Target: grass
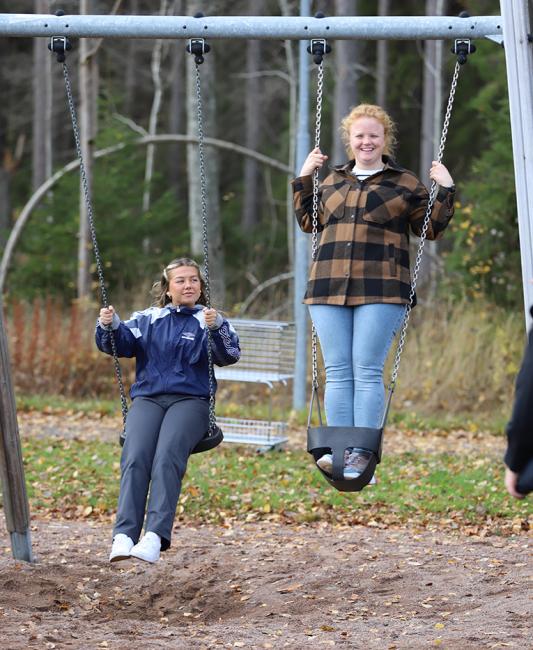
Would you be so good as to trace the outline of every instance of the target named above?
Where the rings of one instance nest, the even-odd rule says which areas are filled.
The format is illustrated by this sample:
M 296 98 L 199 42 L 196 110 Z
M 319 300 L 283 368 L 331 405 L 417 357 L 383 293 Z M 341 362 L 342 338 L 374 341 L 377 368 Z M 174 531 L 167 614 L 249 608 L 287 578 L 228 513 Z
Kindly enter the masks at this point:
M 510 407 L 506 410 L 499 407 L 479 413 L 465 412 L 450 413 L 442 410 L 437 410 L 433 413 L 425 414 L 418 413 L 410 409 L 396 410 L 393 403 L 388 420 L 389 424 L 404 428 L 422 431 L 434 430 L 449 431 L 462 429 L 472 432 L 483 431 L 489 433 L 503 433 L 511 412 Z
M 102 399 L 80 399 L 68 398 L 58 395 L 17 395 L 17 411 L 35 411 L 64 413 L 69 412 L 81 412 L 85 414 L 95 413 L 112 416 L 120 414 L 120 402 L 118 396 L 116 400 Z
M 185 523 L 209 523 L 226 525 L 233 521 L 247 522 L 262 519 L 294 523 L 321 521 L 340 524 L 360 524 L 383 526 L 410 526 L 430 528 L 458 528 L 472 532 L 510 533 L 527 527 L 527 518 L 533 514 L 530 500 L 517 501 L 504 492 L 502 463 L 483 456 L 466 457 L 443 453 L 422 457 L 409 453 L 388 456 L 380 466 L 378 485 L 358 493 L 340 493 L 330 488 L 314 468 L 310 456 L 302 451 L 287 451 L 258 454 L 248 448 L 226 445 L 213 452 L 191 457 L 178 508 L 178 517 Z M 96 441 L 24 439 L 23 452 L 30 504 L 33 513 L 68 518 L 90 517 L 109 518 L 116 508 L 119 480 L 119 448 L 114 444 Z

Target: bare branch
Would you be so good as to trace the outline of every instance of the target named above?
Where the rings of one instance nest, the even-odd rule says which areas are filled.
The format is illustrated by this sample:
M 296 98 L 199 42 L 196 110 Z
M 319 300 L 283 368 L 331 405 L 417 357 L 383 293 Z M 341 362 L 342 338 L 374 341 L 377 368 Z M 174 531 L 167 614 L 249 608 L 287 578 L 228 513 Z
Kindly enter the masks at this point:
M 141 136 L 145 136 L 149 135 L 145 128 L 137 124 L 137 123 L 132 120 L 118 113 L 113 113 L 113 117 L 124 124 L 130 128 L 135 132 L 141 135 Z
M 246 312 L 250 305 L 257 297 L 262 291 L 282 281 L 291 279 L 295 276 L 293 272 L 284 272 L 286 273 L 279 274 L 273 277 L 258 285 L 250 294 L 241 305 L 239 309 L 238 314 L 240 316 Z
M 252 73 L 245 73 L 247 72 L 233 74 L 231 78 L 240 78 L 245 79 L 261 77 L 277 77 L 285 81 L 290 84 L 293 83 L 293 79 L 286 73 L 282 71 L 278 70 L 273 70 L 269 71 L 259 71 Z

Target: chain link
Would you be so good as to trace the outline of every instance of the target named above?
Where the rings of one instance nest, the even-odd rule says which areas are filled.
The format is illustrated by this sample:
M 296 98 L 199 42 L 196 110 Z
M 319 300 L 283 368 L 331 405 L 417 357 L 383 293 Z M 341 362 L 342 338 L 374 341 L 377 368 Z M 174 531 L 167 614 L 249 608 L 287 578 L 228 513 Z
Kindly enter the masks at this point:
M 412 274 L 411 286 L 409 300 L 407 305 L 396 351 L 395 359 L 391 373 L 390 386 L 389 390 L 394 390 L 398 374 L 401 357 L 404 348 L 406 335 L 415 295 L 416 286 L 418 279 L 422 256 L 430 221 L 432 210 L 437 194 L 437 183 L 432 181 L 429 193 L 429 197 Z M 459 63 L 456 62 L 451 84 L 450 90 L 437 157 L 437 162 L 442 162 L 456 90 L 459 72 L 461 67 Z
M 80 175 L 83 193 L 88 216 L 89 228 L 95 259 L 101 295 L 102 304 L 106 309 L 108 306 L 108 301 L 103 272 L 103 267 L 96 236 L 96 232 L 93 215 L 92 203 L 82 151 L 80 133 L 73 96 L 69 73 L 66 62 L 62 62 L 63 72 L 68 103 L 74 135 L 77 154 L 79 160 L 80 170 Z M 125 390 L 122 377 L 122 370 L 118 358 L 115 337 L 111 325 L 107 327 L 110 334 L 110 339 L 115 373 L 119 387 L 122 414 L 124 429 L 128 410 Z
M 206 180 L 204 150 L 204 140 L 202 102 L 201 81 L 199 69 L 199 64 L 195 63 L 196 87 L 197 109 L 198 145 L 200 184 L 202 225 L 202 236 L 204 263 L 205 293 L 207 307 L 211 309 L 209 267 L 208 224 L 206 192 Z M 212 335 L 209 327 L 206 327 L 208 340 L 207 348 L 208 360 L 209 392 L 209 435 L 213 433 L 216 427 L 214 375 L 212 345 Z
M 312 215 L 312 260 L 316 263 L 318 252 L 318 213 L 319 175 L 319 171 L 317 167 L 313 173 L 313 192 Z M 320 147 L 322 105 L 324 70 L 323 61 L 318 65 L 317 74 L 316 112 L 315 129 L 315 143 L 314 148 Z M 315 391 L 318 389 L 318 369 L 317 346 L 318 348 L 317 333 L 314 324 L 312 324 L 312 384 Z

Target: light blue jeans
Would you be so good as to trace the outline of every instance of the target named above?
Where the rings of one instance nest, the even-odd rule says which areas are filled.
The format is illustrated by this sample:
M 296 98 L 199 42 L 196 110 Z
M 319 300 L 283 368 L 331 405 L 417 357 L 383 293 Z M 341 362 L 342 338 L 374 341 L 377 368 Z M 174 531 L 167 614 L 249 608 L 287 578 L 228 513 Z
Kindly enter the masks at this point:
M 386 358 L 395 335 L 402 322 L 406 309 L 405 305 L 376 303 L 356 306 L 309 305 L 310 314 L 319 338 L 326 371 L 326 382 L 324 402 L 328 426 L 351 426 L 377 428 L 381 425 L 385 401 L 385 393 L 383 381 L 383 370 Z

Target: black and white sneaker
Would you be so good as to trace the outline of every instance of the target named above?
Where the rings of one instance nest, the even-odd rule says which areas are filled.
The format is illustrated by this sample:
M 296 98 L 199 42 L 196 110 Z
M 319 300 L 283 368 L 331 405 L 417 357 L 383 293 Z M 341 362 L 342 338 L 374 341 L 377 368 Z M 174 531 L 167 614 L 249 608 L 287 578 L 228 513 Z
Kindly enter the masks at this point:
M 345 451 L 344 462 L 344 478 L 348 480 L 352 480 L 359 477 L 366 467 L 371 456 L 370 452 L 356 448 L 352 448 Z M 325 454 L 316 461 L 318 467 L 330 475 L 331 475 L 333 470 L 332 463 L 332 454 Z M 374 474 L 368 484 L 371 485 L 378 483 Z

